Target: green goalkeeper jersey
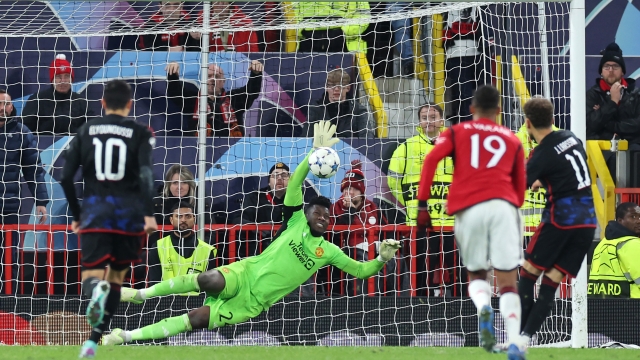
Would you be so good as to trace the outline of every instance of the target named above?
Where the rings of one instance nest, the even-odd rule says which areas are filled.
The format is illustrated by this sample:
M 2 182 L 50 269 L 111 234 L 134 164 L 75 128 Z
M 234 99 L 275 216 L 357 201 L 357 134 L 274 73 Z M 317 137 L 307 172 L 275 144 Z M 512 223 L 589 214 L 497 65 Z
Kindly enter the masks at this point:
M 359 262 L 350 258 L 337 246 L 327 241 L 322 237 L 312 236 L 303 208 L 302 184 L 309 170 L 308 155 L 295 171 L 288 184 L 284 201 L 284 219 L 283 224 L 273 241 L 263 253 L 257 256 L 241 260 L 248 279 L 251 292 L 265 309 L 269 307 L 297 288 L 307 280 L 319 269 L 327 265 L 332 265 L 358 278 L 363 279 L 374 275 L 380 271 L 384 264 L 376 259 L 366 262 Z

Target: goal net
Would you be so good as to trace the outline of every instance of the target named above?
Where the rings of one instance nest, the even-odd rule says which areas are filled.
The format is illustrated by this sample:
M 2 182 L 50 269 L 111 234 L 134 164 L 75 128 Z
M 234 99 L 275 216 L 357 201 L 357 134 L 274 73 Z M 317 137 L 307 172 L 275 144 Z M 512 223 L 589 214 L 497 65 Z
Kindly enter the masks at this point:
M 415 232 L 415 184 L 426 142 L 446 126 L 470 119 L 468 107 L 475 87 L 491 83 L 500 89 L 503 112 L 499 120 L 517 133 L 523 124 L 522 105 L 533 95 L 549 96 L 555 104 L 556 126 L 570 128 L 569 71 L 570 2 L 453 3 L 345 3 L 165 2 L 1 1 L 0 30 L 2 70 L 0 74 L 17 115 L 33 134 L 18 144 L 8 133 L 6 141 L 25 148 L 18 156 L 7 152 L 3 159 L 3 239 L 0 257 L 0 310 L 7 314 L 4 344 L 79 344 L 90 331 L 81 317 L 88 302 L 81 297 L 79 239 L 69 229 L 71 219 L 59 181 L 64 160 L 63 151 L 80 125 L 102 114 L 100 101 L 106 81 L 123 78 L 131 84 L 135 98 L 131 118 L 152 128 L 155 134 L 154 173 L 157 188 L 156 215 L 164 230 L 144 241 L 142 260 L 127 277 L 125 285 L 143 289 L 168 276 L 160 262 L 159 240 L 172 241 L 171 208 L 180 197 L 196 205 L 198 237 L 217 249 L 208 267 L 224 265 L 260 253 L 270 244 L 281 220 L 281 191 L 311 147 L 310 123 L 324 119 L 337 123 L 340 142 L 335 146 L 342 164 L 335 178 L 319 179 L 309 175 L 303 187 L 305 200 L 321 194 L 337 204 L 333 229 L 326 237 L 358 261 L 375 258 L 377 242 L 385 238 L 404 240 L 400 255 L 371 280 L 357 281 L 332 266 L 310 275 L 310 280 L 260 316 L 245 323 L 212 331 L 198 331 L 170 338 L 164 344 L 253 345 L 478 346 L 476 310 L 466 295 L 466 276 L 454 241 L 453 222 L 443 211 L 452 168 L 448 165 L 432 191 L 440 201 L 431 205 L 438 229 L 425 235 Z M 140 305 L 123 303 L 111 326 L 132 330 L 203 305 L 204 294 L 153 298 Z M 586 322 L 573 320 L 576 286 L 563 284 L 554 311 L 534 340 L 534 346 L 570 341 L 577 325 L 586 333 Z M 525 213 L 531 216 L 525 246 L 544 200 L 531 194 Z M 178 242 L 174 248 L 179 256 L 189 257 L 196 245 Z M 42 171 L 33 171 L 33 150 L 38 150 Z M 346 196 L 354 196 L 356 212 L 350 215 Z M 496 315 L 499 339 L 504 340 L 503 324 Z M 21 165 L 25 182 L 11 175 Z M 46 220 L 37 212 L 46 201 Z M 523 132 L 524 147 L 534 145 Z M 361 170 L 364 179 L 349 177 Z M 423 124 L 419 110 L 426 106 Z

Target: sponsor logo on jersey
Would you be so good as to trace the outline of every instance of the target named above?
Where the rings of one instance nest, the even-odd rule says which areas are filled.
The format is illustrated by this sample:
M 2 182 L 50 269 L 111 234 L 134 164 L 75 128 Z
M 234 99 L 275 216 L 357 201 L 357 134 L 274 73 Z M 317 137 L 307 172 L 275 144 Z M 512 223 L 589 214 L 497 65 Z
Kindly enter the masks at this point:
M 324 249 L 320 247 L 317 247 L 315 251 L 315 255 L 318 257 L 322 257 L 324 253 Z
M 311 270 L 315 264 L 315 262 L 311 259 L 309 257 L 304 250 L 302 243 L 297 244 L 292 240 L 291 240 L 288 245 L 289 245 L 292 251 L 307 270 Z

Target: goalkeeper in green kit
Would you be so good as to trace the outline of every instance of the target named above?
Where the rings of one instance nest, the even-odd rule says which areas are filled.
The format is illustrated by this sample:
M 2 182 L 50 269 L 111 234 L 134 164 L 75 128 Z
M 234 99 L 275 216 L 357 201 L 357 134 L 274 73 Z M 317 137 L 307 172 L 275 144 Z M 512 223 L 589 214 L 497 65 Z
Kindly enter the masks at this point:
M 275 236 L 273 241 L 262 254 L 252 257 L 202 273 L 181 276 L 164 281 L 144 290 L 122 289 L 122 301 L 141 303 L 148 298 L 196 291 L 205 292 L 207 297 L 203 306 L 184 315 L 168 318 L 143 328 L 130 331 L 116 329 L 102 338 L 102 345 L 117 345 L 133 341 L 161 339 L 188 331 L 200 329 L 212 329 L 228 325 L 239 324 L 257 316 L 305 282 L 319 269 L 327 265 L 333 265 L 355 277 L 363 279 L 373 276 L 381 270 L 385 262 L 393 258 L 401 243 L 395 240 L 384 240 L 381 244 L 378 258 L 367 262 L 358 262 L 348 257 L 340 248 L 323 239 L 329 223 L 330 200 L 322 196 L 315 197 L 303 208 L 302 184 L 309 171 L 308 156 L 298 166 L 290 179 L 284 200 L 284 215 L 283 224 Z M 336 126 L 321 120 L 314 127 L 314 148 L 332 146 L 340 140 L 333 137 Z

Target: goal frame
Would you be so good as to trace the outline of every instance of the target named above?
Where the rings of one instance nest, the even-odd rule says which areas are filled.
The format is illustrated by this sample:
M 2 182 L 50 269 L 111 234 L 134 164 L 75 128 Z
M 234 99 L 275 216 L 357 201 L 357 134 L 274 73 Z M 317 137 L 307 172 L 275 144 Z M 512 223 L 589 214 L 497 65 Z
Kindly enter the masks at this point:
M 586 96 L 572 96 L 576 94 L 583 94 L 586 89 L 586 72 L 585 61 L 586 57 L 585 34 L 585 0 L 569 0 L 570 5 L 569 20 L 569 57 L 571 106 L 570 110 L 571 124 L 571 131 L 586 145 Z M 570 344 L 556 344 L 562 346 L 570 346 L 574 348 L 586 348 L 588 344 L 587 313 L 587 263 L 585 257 L 577 277 L 572 280 L 572 331 Z M 206 101 L 201 99 L 199 108 L 198 157 L 198 172 L 203 175 L 206 171 Z M 541 53 L 543 64 L 543 88 L 545 96 L 550 96 L 548 62 L 546 43 L 546 32 L 540 31 Z M 206 78 L 209 56 L 209 46 L 202 46 L 201 67 L 200 95 L 204 100 L 207 96 Z M 205 1 L 203 5 L 203 16 L 202 39 L 204 45 L 209 43 L 209 28 L 204 24 L 209 24 L 210 3 Z M 537 1 L 531 1 L 517 0 L 513 1 L 497 0 L 490 0 L 483 3 L 506 3 L 510 2 L 535 3 L 542 5 L 546 2 L 568 2 L 555 0 Z M 198 184 L 198 197 L 203 199 L 205 195 L 204 176 L 199 176 L 197 180 Z M 199 201 L 198 205 L 199 223 L 204 224 L 204 201 Z M 538 16 L 543 19 L 545 15 L 544 7 L 540 5 Z M 539 30 L 544 30 L 545 23 L 541 22 Z M 461 0 L 452 0 L 452 2 L 464 2 Z

